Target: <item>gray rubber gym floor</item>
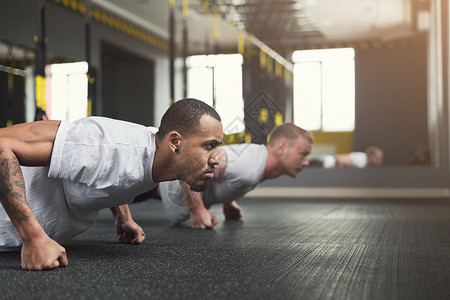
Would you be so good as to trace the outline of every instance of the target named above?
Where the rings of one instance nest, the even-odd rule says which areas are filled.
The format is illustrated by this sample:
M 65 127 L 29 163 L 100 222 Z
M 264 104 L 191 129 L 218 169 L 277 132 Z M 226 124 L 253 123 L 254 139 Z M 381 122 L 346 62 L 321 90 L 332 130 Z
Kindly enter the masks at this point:
M 20 270 L 20 253 L 0 253 L 0 299 L 7 299 L 394 299 L 450 299 L 450 200 L 366 200 L 247 199 L 240 202 L 244 210 L 244 221 L 224 221 L 220 206 L 213 209 L 220 223 L 214 230 L 192 230 L 188 225 L 172 227 L 165 218 L 161 203 L 156 201 L 139 202 L 131 206 L 135 220 L 144 228 L 148 237 L 143 245 L 135 246 L 116 243 L 112 218 L 109 211 L 103 211 L 94 227 L 74 240 L 65 244 L 69 260 L 69 267 L 41 272 L 28 272 Z

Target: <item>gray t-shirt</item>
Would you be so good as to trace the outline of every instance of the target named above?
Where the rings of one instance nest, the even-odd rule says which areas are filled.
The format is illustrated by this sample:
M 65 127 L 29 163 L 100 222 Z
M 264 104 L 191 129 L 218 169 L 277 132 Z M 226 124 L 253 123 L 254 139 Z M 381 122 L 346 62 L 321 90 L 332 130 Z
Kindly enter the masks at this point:
M 225 149 L 227 157 L 227 163 L 223 177 L 217 180 L 212 180 L 207 183 L 206 188 L 202 193 L 203 202 L 208 209 L 212 204 L 225 203 L 240 199 L 248 192 L 252 190 L 262 181 L 267 158 L 267 149 L 265 145 L 247 144 L 237 144 L 231 145 L 221 146 Z M 190 215 L 189 209 L 181 187 L 178 181 L 172 181 L 168 182 L 161 182 L 159 185 L 163 204 L 167 215 L 171 222 L 175 224 L 189 219 Z
M 53 239 L 60 243 L 68 240 L 82 233 L 92 225 L 97 217 L 100 209 L 131 203 L 134 197 L 156 186 L 152 177 L 152 168 L 155 150 L 155 135 L 157 129 L 126 122 L 97 117 L 91 117 L 72 122 L 63 121 L 59 126 L 55 140 L 51 158 L 50 167 L 22 167 L 25 183 L 27 200 L 34 214 L 46 233 Z M 1 205 L 0 208 L 0 251 L 9 251 L 20 250 L 22 243 L 20 236 Z

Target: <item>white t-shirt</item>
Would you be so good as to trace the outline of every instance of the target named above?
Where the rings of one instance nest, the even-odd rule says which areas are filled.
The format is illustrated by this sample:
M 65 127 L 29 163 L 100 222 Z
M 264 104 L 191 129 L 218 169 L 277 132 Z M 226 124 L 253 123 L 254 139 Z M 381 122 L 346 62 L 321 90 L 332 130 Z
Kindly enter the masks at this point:
M 152 169 L 155 150 L 155 136 L 157 129 L 127 122 L 99 117 L 82 118 L 74 122 L 62 121 L 58 129 L 53 148 L 50 167 L 22 167 L 25 183 L 27 199 L 34 214 L 43 228 L 50 237 L 60 243 L 68 240 L 87 230 L 93 223 L 98 215 L 100 209 L 131 203 L 134 197 L 156 186 L 152 177 Z M 0 207 L 0 251 L 8 251 L 19 250 L 22 243 L 20 236 L 2 207 Z
M 237 200 L 256 187 L 256 185 L 263 181 L 263 176 L 267 158 L 267 149 L 265 145 L 247 144 L 221 146 L 226 150 L 227 159 L 227 163 L 223 177 L 217 180 L 212 180 L 208 182 L 205 189 L 202 193 L 202 197 L 205 207 L 209 208 L 213 204 L 230 202 L 234 200 Z M 171 222 L 175 224 L 189 219 L 190 215 L 189 209 L 181 187 L 178 181 L 172 181 L 168 182 L 161 182 L 159 185 L 163 204 L 167 215 Z
M 351 167 L 359 168 L 363 168 L 366 166 L 367 160 L 367 154 L 363 152 L 352 152 L 348 154 L 351 160 Z M 321 158 L 323 162 L 323 168 L 332 168 L 336 167 L 336 160 L 334 156 L 332 155 L 326 155 Z
M 367 161 L 367 154 L 363 152 L 353 152 L 349 153 L 352 163 L 352 167 L 358 168 L 362 168 L 366 167 Z

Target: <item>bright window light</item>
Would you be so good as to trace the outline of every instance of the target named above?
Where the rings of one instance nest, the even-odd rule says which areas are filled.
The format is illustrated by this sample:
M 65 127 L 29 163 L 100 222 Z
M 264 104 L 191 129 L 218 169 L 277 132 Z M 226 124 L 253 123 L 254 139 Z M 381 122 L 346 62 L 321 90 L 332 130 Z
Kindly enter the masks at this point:
M 343 48 L 339 49 L 328 49 L 314 50 L 294 51 L 292 58 L 294 62 L 294 122 L 298 125 L 308 130 L 337 131 L 353 131 L 355 124 L 355 74 L 354 59 L 355 53 L 353 48 Z
M 51 119 L 58 120 L 66 120 L 73 121 L 87 116 L 87 108 L 88 86 L 87 76 L 88 66 L 88 62 L 78 62 L 74 63 L 53 64 L 50 69 L 51 71 Z
M 322 66 L 321 62 L 306 62 L 294 65 L 294 105 L 295 123 L 309 130 L 321 128 L 322 118 L 322 106 L 321 99 L 322 95 L 321 86 L 321 70 Z
M 192 56 L 187 58 L 188 75 L 187 89 L 188 93 L 188 97 L 196 98 L 205 102 L 215 108 L 221 117 L 225 135 L 229 134 L 241 132 L 245 130 L 244 119 L 244 108 L 242 78 L 242 69 L 243 57 L 239 54 L 224 55 L 204 55 Z
M 194 67 L 188 69 L 188 80 L 187 85 L 188 83 L 187 91 L 188 89 L 188 97 L 195 98 L 203 101 L 209 105 L 213 107 L 213 82 L 212 78 L 213 74 L 213 69 L 206 67 Z

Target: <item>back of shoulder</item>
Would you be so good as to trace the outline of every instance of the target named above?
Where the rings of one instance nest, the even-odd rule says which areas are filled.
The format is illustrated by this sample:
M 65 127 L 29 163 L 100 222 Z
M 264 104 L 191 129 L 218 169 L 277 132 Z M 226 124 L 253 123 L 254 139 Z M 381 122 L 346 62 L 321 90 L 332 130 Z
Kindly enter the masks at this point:
M 249 144 L 241 144 L 237 145 L 224 146 L 226 149 L 228 160 L 225 175 L 228 179 L 232 178 L 240 184 L 248 184 L 252 185 L 259 181 L 264 169 L 267 157 L 267 150 L 265 145 Z
M 156 128 L 148 127 L 148 128 L 142 125 L 120 120 L 103 117 L 89 117 L 80 119 L 71 123 L 68 130 L 75 136 L 89 136 L 106 140 L 113 143 L 119 143 L 123 142 L 132 143 L 139 143 L 148 136 L 154 135 L 156 132 Z
M 233 162 L 240 162 L 244 163 L 248 161 L 252 162 L 259 160 L 263 157 L 267 155 L 266 145 L 250 144 L 234 144 L 232 145 L 227 145 L 222 147 L 226 150 L 228 159 L 228 163 Z

